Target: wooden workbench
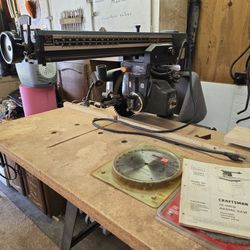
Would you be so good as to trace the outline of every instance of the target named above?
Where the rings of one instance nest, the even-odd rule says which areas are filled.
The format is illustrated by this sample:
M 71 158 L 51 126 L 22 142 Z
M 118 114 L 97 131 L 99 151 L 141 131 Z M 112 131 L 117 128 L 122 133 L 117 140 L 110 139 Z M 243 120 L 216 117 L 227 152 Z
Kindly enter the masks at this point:
M 92 119 L 97 116 L 105 116 L 103 114 L 80 108 L 74 109 L 65 106 L 64 108 L 51 111 L 32 116 L 26 118 L 0 124 L 0 151 L 14 160 L 28 171 L 64 197 L 130 246 L 136 249 L 204 249 L 199 244 L 172 230 L 155 219 L 156 210 L 138 201 L 118 190 L 91 176 L 91 172 L 103 164 L 113 160 L 116 155 L 127 149 L 140 143 L 145 142 L 163 147 L 186 157 L 206 162 L 211 162 L 231 166 L 250 166 L 250 163 L 234 163 L 221 156 L 212 157 L 209 155 L 181 148 L 149 138 L 115 134 L 104 132 L 100 134 L 91 124 Z M 211 134 L 212 139 L 204 143 L 223 146 L 223 135 L 217 132 L 201 128 L 190 126 L 179 132 L 179 135 L 203 143 L 204 139 L 194 137 Z M 149 122 L 164 127 L 171 127 L 175 123 L 160 119 L 147 118 Z M 122 128 L 117 124 L 109 124 L 114 128 Z M 139 116 L 138 118 L 146 122 L 145 117 Z M 120 142 L 127 139 L 127 143 Z M 246 155 L 249 151 L 242 152 Z

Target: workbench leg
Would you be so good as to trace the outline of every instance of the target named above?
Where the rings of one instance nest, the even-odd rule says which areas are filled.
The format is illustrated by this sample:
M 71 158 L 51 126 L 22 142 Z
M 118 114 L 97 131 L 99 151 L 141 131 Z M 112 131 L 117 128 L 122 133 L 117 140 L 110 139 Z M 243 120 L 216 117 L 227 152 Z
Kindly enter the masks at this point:
M 77 216 L 79 211 L 77 207 L 76 207 L 68 201 L 67 202 L 65 217 L 65 221 L 64 226 L 63 236 L 61 244 L 61 250 L 70 250 L 74 231 L 75 223 Z

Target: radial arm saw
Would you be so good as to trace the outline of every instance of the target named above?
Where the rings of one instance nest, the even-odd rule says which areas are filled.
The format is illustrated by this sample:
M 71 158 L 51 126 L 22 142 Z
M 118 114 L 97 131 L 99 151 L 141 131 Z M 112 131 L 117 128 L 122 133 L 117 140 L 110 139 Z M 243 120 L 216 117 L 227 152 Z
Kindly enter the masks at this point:
M 113 105 L 117 113 L 123 116 L 130 116 L 139 112 L 145 112 L 168 118 L 176 117 L 178 121 L 196 123 L 202 120 L 206 114 L 206 107 L 199 78 L 196 73 L 185 71 L 181 64 L 183 52 L 185 52 L 187 43 L 186 34 L 174 31 L 159 33 L 125 32 L 94 32 L 48 31 L 37 29 L 32 30 L 30 27 L 31 22 L 29 16 L 21 16 L 19 19 L 20 26 L 18 31 L 6 31 L 1 33 L 0 39 L 1 53 L 5 61 L 10 64 L 28 64 L 32 66 L 41 64 L 46 66 L 46 63 L 63 61 L 117 56 L 122 57 L 121 63 L 121 67 L 109 70 L 104 64 L 97 65 L 96 69 L 91 75 L 91 82 L 88 94 L 84 101 L 84 105 L 90 105 L 96 103 L 91 98 L 91 91 L 95 86 L 106 85 L 105 90 L 102 94 L 102 99 L 98 106 L 105 108 Z

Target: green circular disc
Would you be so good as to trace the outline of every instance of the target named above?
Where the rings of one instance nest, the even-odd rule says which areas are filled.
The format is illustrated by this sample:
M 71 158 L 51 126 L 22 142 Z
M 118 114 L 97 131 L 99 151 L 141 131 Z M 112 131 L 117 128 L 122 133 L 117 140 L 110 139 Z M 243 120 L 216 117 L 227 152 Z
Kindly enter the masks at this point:
M 177 177 L 181 174 L 181 163 L 178 157 L 174 154 L 168 151 L 155 149 L 145 148 L 146 149 L 138 149 L 130 150 L 120 155 L 114 160 L 113 169 L 114 174 L 120 179 L 125 182 L 145 186 L 151 186 L 157 184 L 162 184 L 172 180 Z

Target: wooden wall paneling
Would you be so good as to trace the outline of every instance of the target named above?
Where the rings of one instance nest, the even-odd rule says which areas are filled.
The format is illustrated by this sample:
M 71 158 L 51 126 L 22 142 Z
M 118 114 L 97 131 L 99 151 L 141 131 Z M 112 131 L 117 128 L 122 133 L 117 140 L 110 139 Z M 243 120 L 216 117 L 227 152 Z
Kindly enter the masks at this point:
M 160 0 L 160 16 L 159 29 L 160 31 L 165 30 L 176 30 L 185 32 L 186 31 L 187 9 L 187 5 L 188 1 L 186 0 Z
M 242 52 L 246 48 L 250 41 L 250 0 L 202 0 L 199 26 L 194 63 L 194 69 L 200 76 L 202 80 L 227 83 L 231 83 L 233 82 L 229 74 L 229 68 L 232 63 Z M 247 55 L 240 60 L 235 69 L 241 72 L 244 71 Z

